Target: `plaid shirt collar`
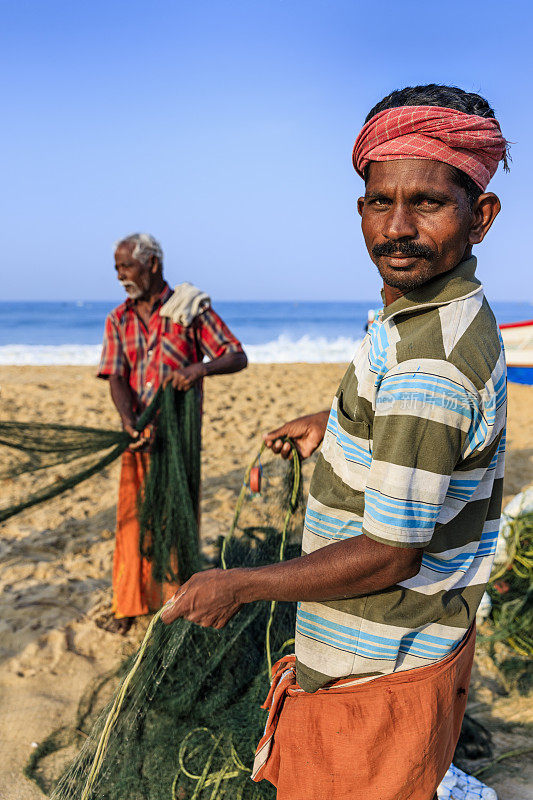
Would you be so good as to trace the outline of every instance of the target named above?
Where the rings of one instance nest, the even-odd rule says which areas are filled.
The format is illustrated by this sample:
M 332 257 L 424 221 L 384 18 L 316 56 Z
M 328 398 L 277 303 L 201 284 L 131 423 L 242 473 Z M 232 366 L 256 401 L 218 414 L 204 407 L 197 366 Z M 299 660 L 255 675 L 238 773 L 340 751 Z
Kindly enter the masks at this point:
M 151 311 L 151 316 L 155 311 L 156 309 L 164 304 L 170 297 L 173 293 L 173 291 L 165 280 L 164 286 L 159 296 L 153 305 Z M 135 310 L 135 306 L 138 300 L 128 297 L 125 302 L 125 306 L 128 311 L 130 309 Z

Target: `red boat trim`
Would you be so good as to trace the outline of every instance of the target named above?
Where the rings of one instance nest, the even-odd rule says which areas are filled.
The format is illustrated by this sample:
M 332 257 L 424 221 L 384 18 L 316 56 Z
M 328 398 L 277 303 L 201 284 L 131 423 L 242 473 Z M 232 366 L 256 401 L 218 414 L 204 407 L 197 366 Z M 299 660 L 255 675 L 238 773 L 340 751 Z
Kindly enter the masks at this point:
M 529 320 L 525 321 L 522 321 L 514 323 L 510 323 L 502 324 L 499 325 L 500 329 L 516 328 L 520 327 L 529 326 L 533 326 L 533 320 Z

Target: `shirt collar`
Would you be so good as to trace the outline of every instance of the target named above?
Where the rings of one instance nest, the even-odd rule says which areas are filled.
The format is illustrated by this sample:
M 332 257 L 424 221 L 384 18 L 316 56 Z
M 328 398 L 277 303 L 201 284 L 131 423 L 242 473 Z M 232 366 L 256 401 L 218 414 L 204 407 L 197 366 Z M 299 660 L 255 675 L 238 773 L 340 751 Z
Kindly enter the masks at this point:
M 475 275 L 477 260 L 473 255 L 468 259 L 459 263 L 454 269 L 433 279 L 399 298 L 384 308 L 382 319 L 388 320 L 399 314 L 415 311 L 422 308 L 435 307 L 466 298 L 482 290 L 482 285 Z
M 173 293 L 173 290 L 169 287 L 168 283 L 164 282 L 164 286 L 159 296 L 155 302 L 152 308 L 152 314 L 156 308 L 164 304 L 170 297 Z M 137 301 L 129 297 L 127 297 L 125 303 L 127 308 L 133 308 L 136 302 Z

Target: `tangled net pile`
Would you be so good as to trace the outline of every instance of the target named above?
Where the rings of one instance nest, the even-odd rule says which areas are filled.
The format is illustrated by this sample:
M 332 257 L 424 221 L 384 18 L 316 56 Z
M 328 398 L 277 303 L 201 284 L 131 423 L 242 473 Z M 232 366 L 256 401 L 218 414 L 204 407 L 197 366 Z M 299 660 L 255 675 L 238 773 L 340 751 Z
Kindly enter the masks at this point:
M 271 663 L 293 646 L 295 604 L 263 602 L 245 606 L 223 630 L 205 629 L 181 619 L 166 627 L 155 615 L 140 649 L 129 664 L 116 693 L 92 726 L 92 709 L 97 691 L 85 701 L 75 729 L 55 731 L 35 752 L 26 772 L 46 789 L 47 759 L 58 750 L 85 741 L 76 758 L 61 776 L 50 796 L 55 800 L 220 800 L 255 800 L 275 797 L 275 789 L 265 781 L 257 785 L 249 779 L 255 750 L 267 715 L 259 708 L 268 691 Z M 219 566 L 226 568 L 267 564 L 299 555 L 301 493 L 300 462 L 294 449 L 294 457 L 288 464 L 275 457 L 263 465 L 265 478 L 261 496 L 251 494 L 249 487 L 250 472 L 261 456 L 248 468 L 229 535 L 220 544 Z
M 141 551 L 152 561 L 154 577 L 159 580 L 184 581 L 200 568 L 197 522 L 200 478 L 200 424 L 198 398 L 194 388 L 183 394 L 168 387 L 165 391 L 159 390 L 153 401 L 136 423 L 140 432 L 158 416 L 148 474 L 140 504 Z M 26 509 L 57 496 L 102 470 L 120 456 L 133 441 L 124 431 L 103 430 L 82 427 L 0 420 L 0 442 L 3 459 L 0 469 L 3 503 L 0 507 L 0 523 Z M 51 479 L 49 471 L 55 468 L 60 471 Z
M 489 592 L 492 603 L 492 619 L 494 630 L 492 634 L 481 638 L 487 642 L 504 641 L 520 655 L 531 660 L 533 656 L 533 512 L 518 516 L 509 523 L 506 535 L 508 554 L 508 560 L 503 566 L 493 572 L 489 585 Z

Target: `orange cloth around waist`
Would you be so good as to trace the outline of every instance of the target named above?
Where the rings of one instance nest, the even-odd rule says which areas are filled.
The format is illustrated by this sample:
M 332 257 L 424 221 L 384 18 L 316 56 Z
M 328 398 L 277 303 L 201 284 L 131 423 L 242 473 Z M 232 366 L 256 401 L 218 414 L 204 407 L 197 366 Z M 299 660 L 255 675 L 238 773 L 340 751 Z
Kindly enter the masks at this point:
M 140 555 L 140 534 L 137 510 L 137 498 L 143 486 L 150 462 L 150 455 L 145 452 L 134 452 L 126 451 L 122 456 L 117 513 L 116 538 L 113 565 L 113 609 L 116 618 L 140 616 L 159 609 L 176 591 L 178 584 L 160 583 L 153 580 L 151 563 Z
M 355 684 L 353 679 L 342 679 L 312 694 L 304 692 L 295 681 L 295 656 L 283 657 L 273 668 L 273 681 L 264 708 L 270 709 L 265 732 L 258 746 L 252 776 L 253 780 L 267 779 L 277 787 L 277 800 L 431 800 L 451 763 L 459 736 L 466 703 L 475 644 L 475 624 L 458 648 L 446 658 L 431 665 Z

